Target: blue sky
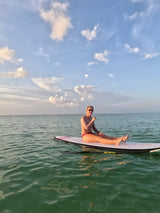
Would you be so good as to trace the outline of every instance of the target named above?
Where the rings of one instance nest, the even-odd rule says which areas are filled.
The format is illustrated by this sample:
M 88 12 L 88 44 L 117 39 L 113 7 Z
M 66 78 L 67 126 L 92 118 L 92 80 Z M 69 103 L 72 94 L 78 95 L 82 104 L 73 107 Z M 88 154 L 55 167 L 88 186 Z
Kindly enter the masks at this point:
M 68 0 L 64 1 L 44 0 L 28 0 L 24 1 L 18 0 L 0 0 L 0 114 L 40 114 L 73 113 L 83 113 L 86 106 L 91 104 L 95 106 L 96 113 L 150 112 L 160 112 L 160 101 L 159 84 L 160 74 L 159 70 L 160 60 L 160 0 L 119 0 L 115 1 L 111 0 Z

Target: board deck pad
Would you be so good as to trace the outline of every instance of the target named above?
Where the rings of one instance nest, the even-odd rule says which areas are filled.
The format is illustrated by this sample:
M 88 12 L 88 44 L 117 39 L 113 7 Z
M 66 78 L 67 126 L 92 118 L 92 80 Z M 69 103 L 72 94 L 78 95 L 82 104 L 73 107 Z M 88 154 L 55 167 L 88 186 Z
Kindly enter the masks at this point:
M 108 151 L 110 151 L 122 153 L 143 153 L 156 152 L 160 152 L 160 143 L 145 143 L 131 142 L 127 142 L 125 143 L 121 142 L 118 146 L 110 144 L 104 144 L 95 142 L 91 142 L 87 143 L 88 142 L 83 142 L 81 137 L 77 137 L 59 136 L 55 136 L 54 138 L 55 140 L 60 142 L 64 142 L 77 145 L 84 147 L 93 148 Z

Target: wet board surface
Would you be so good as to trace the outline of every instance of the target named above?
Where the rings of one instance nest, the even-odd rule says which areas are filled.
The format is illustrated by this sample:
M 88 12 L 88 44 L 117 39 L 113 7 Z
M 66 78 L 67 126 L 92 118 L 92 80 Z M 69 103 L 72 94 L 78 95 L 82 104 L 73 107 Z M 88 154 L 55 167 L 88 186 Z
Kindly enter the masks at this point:
M 59 136 L 55 136 L 54 139 L 59 142 L 64 142 L 68 143 L 73 144 L 84 147 L 93 148 L 101 150 L 110 151 L 118 153 L 147 153 L 156 152 L 160 152 L 160 143 L 145 143 L 131 142 L 127 142 L 125 143 L 121 142 L 118 146 L 109 144 L 105 144 L 94 142 L 90 143 L 92 142 L 86 143 L 88 142 L 83 142 L 81 137 L 77 137 Z

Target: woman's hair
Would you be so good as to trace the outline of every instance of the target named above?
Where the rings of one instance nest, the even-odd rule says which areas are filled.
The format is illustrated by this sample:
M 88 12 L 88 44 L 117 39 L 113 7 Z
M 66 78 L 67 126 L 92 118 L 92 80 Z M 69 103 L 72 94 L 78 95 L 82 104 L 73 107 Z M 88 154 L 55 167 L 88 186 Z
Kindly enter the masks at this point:
M 92 106 L 87 106 L 86 110 L 90 109 L 88 108 L 93 108 L 94 110 L 94 107 Z

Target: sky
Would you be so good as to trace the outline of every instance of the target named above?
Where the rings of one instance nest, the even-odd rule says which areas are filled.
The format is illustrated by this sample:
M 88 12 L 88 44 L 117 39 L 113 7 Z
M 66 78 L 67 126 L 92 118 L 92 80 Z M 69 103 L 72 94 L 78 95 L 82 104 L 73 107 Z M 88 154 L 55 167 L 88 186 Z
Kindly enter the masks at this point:
M 160 0 L 154 0 L 70 0 L 0 0 L 0 115 L 37 114 L 61 114 L 84 113 L 87 105 L 94 105 L 96 113 L 133 113 L 160 112 L 160 88 L 159 84 L 160 74 Z

